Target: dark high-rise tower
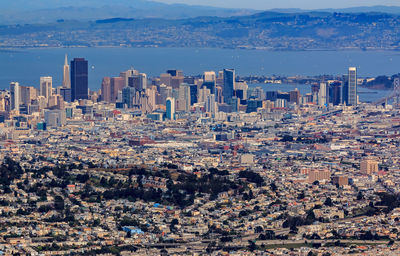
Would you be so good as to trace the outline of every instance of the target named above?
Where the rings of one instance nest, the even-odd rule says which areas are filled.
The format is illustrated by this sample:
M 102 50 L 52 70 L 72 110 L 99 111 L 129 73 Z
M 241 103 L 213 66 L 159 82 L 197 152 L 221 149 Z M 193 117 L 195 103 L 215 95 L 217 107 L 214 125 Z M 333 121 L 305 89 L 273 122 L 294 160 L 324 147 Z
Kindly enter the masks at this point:
M 71 61 L 71 66 L 70 70 L 71 74 L 71 100 L 73 101 L 83 99 L 88 99 L 88 61 L 83 58 L 73 58 L 75 59 Z
M 342 103 L 348 105 L 348 93 L 349 95 L 348 90 L 349 92 L 348 87 L 349 89 L 348 80 L 348 76 L 344 76 L 344 80 L 342 88 Z
M 196 84 L 192 84 L 191 86 L 190 84 L 190 95 L 191 103 L 189 104 L 194 105 L 196 102 L 197 104 L 198 92 L 198 88 Z
M 335 81 L 329 85 L 329 103 L 331 103 L 334 105 L 339 105 L 341 102 L 342 83 L 343 82 L 337 81 Z
M 235 70 L 233 69 L 224 69 L 223 74 L 224 83 L 223 90 L 224 103 L 231 104 L 233 95 L 234 94 L 235 80 Z
M 354 67 L 350 67 L 348 73 L 348 101 L 348 105 L 355 106 L 356 106 L 358 102 L 357 97 L 357 69 Z
M 183 71 L 181 70 L 167 70 L 167 73 L 174 77 L 183 77 Z

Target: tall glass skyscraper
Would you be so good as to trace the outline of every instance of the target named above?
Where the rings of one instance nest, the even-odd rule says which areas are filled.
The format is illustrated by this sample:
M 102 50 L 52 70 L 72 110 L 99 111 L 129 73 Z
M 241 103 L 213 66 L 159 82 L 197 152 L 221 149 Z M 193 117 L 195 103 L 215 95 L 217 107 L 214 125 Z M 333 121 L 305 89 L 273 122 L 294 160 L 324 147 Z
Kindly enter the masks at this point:
M 73 101 L 83 99 L 88 99 L 88 61 L 83 58 L 73 58 L 75 59 L 71 61 L 71 100 Z
M 13 82 L 10 84 L 10 88 L 11 104 L 11 110 L 18 110 L 19 112 L 20 102 L 20 86 L 18 82 Z
M 223 72 L 224 86 L 223 91 L 224 103 L 231 104 L 233 95 L 234 95 L 235 79 L 235 70 L 233 69 L 224 69 Z
M 318 104 L 319 106 L 323 106 L 327 104 L 327 87 L 326 83 L 320 83 L 320 87 L 318 95 Z
M 128 108 L 133 108 L 134 102 L 134 98 L 136 94 L 136 89 L 131 87 L 126 87 L 122 89 L 122 97 L 123 103 L 127 105 Z
M 193 105 L 199 101 L 197 101 L 198 93 L 198 88 L 196 84 L 191 84 L 190 87 L 190 98 L 191 100 L 190 104 Z
M 336 106 L 336 105 L 340 105 L 341 101 L 342 82 L 338 81 L 336 81 L 334 82 L 329 84 L 329 103 L 331 103 Z
M 175 120 L 175 99 L 170 97 L 166 99 L 166 118 L 170 120 Z
M 355 67 L 350 67 L 348 71 L 348 99 L 347 104 L 351 106 L 356 106 L 357 104 L 357 71 Z

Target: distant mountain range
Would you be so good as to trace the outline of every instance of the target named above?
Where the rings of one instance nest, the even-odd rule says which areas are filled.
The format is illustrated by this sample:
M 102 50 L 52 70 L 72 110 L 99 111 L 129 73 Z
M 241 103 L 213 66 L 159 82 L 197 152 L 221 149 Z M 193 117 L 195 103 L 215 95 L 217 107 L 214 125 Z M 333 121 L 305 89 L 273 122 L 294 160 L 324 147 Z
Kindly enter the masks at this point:
M 358 7 L 354 7 L 346 8 L 335 9 L 331 8 L 327 9 L 322 9 L 308 10 L 296 8 L 278 9 L 272 9 L 268 11 L 270 11 L 284 13 L 295 13 L 314 12 L 345 13 L 381 13 L 396 14 L 400 14 L 400 7 L 398 6 L 362 6 Z
M 62 19 L 65 20 L 72 20 L 87 21 L 97 19 L 105 19 L 117 17 L 141 19 L 144 18 L 155 18 L 174 19 L 191 18 L 201 16 L 212 16 L 225 17 L 254 14 L 258 11 L 247 9 L 231 9 L 180 4 L 166 4 L 152 1 L 140 0 L 66 0 L 0 0 L 0 24 L 28 24 L 47 23 Z
M 172 19 L 150 18 L 143 19 L 116 17 L 89 21 L 76 21 L 60 20 L 56 22 L 41 24 L 11 25 L 0 26 L 0 49 L 28 47 L 128 47 L 204 47 L 284 50 L 322 50 L 351 49 L 374 50 L 400 50 L 400 15 L 379 13 L 344 13 L 314 12 L 291 13 L 263 12 L 244 16 L 222 17 L 202 17 L 179 19 Z
M 167 4 L 153 1 L 141 0 L 38 0 L 0 0 L 0 24 L 6 25 L 17 24 L 26 24 L 49 23 L 59 20 L 66 20 L 87 21 L 99 19 L 106 19 L 118 17 L 139 19 L 148 18 L 178 19 L 193 18 L 203 16 L 215 16 L 220 17 L 243 16 L 254 14 L 265 10 L 215 8 L 217 7 L 187 5 L 185 4 Z M 288 9 L 274 9 L 268 11 L 282 13 L 306 13 L 313 12 L 318 13 L 325 12 L 332 13 L 336 12 L 345 13 L 360 13 L 377 12 L 393 14 L 400 14 L 400 7 L 390 6 L 375 6 L 371 7 L 357 7 L 341 9 L 322 9 L 318 10 Z
M 249 9 L 229 9 L 179 4 L 168 4 L 143 0 L 113 0 L 111 5 L 111 0 L 11 0 L 0 0 L 0 49 L 27 47 L 99 47 L 112 46 L 135 47 L 205 47 L 286 50 L 337 49 L 381 49 L 400 50 L 400 7 L 390 7 L 384 6 L 315 10 L 287 9 L 278 9 L 263 12 Z

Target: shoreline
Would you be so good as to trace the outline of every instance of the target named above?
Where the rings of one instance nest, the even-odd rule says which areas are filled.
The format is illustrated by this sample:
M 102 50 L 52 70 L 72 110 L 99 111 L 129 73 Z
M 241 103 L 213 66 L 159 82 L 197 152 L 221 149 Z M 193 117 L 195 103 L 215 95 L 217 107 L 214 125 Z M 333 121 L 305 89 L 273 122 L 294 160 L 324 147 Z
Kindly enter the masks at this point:
M 248 83 L 249 86 L 253 85 L 254 86 L 275 86 L 279 85 L 286 86 L 311 86 L 311 84 L 293 83 Z M 356 93 L 365 94 L 376 94 L 378 93 L 373 91 L 390 91 L 393 89 L 388 89 L 372 88 L 364 86 L 358 85 L 359 88 L 368 89 L 366 90 L 371 90 L 371 92 L 358 92 Z
M 182 55 L 191 64 L 186 73 L 189 76 L 201 76 L 204 70 L 221 70 L 227 66 L 234 67 L 237 71 L 238 79 L 247 81 L 249 85 L 256 84 L 265 88 L 280 84 L 264 84 L 264 80 L 279 80 L 288 85 L 304 87 L 323 80 L 320 79 L 340 79 L 348 66 L 358 66 L 363 73 L 359 73 L 359 78 L 372 78 L 380 76 L 392 76 L 396 71 L 382 68 L 374 63 L 364 66 L 362 60 L 379 58 L 386 65 L 392 66 L 400 60 L 398 51 L 380 50 L 367 52 L 351 49 L 315 51 L 309 50 L 305 51 L 269 50 L 260 50 L 216 48 L 166 47 L 161 48 L 114 46 L 103 46 L 101 47 L 38 47 L 30 48 L 26 47 L 0 48 L 0 56 L 6 60 L 30 65 L 38 73 L 45 73 L 54 77 L 56 82 L 59 82 L 59 69 L 50 64 L 54 59 L 54 55 L 58 55 L 63 59 L 66 52 L 70 56 L 83 56 L 94 59 L 92 64 L 96 65 L 96 70 L 92 71 L 91 82 L 94 88 L 98 88 L 102 77 L 117 74 L 122 69 L 132 67 L 132 62 L 151 77 L 155 77 L 170 67 L 178 68 L 185 68 L 182 62 L 171 63 L 165 60 L 172 56 Z M 302 64 L 309 55 L 318 61 L 323 56 L 336 60 L 337 56 L 341 56 L 340 68 L 337 64 L 330 68 L 319 68 L 320 65 L 315 64 L 308 67 Z M 11 81 L 18 80 L 25 84 L 35 84 L 38 78 L 31 76 L 11 75 L 4 73 L 0 82 L 6 85 Z M 224 61 L 219 61 L 215 64 L 210 64 L 210 60 L 203 57 L 204 56 L 221 56 Z M 117 64 L 110 66 L 104 66 L 101 61 L 111 59 Z M 158 59 L 163 60 L 155 68 L 152 63 Z M 365 90 L 372 90 L 376 89 L 359 85 L 359 88 L 365 88 Z M 391 91 L 386 88 L 376 88 L 377 91 Z M 42 63 L 47 65 L 38 67 L 34 63 Z M 134 62 L 127 56 L 134 56 Z M 282 65 L 288 61 L 289 66 Z M 252 60 L 251 66 L 246 64 Z M 296 61 L 296 65 L 292 65 L 292 61 Z
M 352 48 L 312 49 L 274 49 L 267 47 L 228 47 L 184 47 L 176 46 L 172 47 L 164 46 L 143 47 L 125 46 L 114 46 L 110 45 L 108 46 L 49 46 L 38 46 L 14 47 L 0 46 L 0 52 L 22 52 L 25 50 L 39 50 L 62 49 L 180 49 L 213 50 L 236 50 L 253 51 L 276 52 L 396 52 L 400 53 L 400 49 L 386 49 L 376 48 L 370 49 Z

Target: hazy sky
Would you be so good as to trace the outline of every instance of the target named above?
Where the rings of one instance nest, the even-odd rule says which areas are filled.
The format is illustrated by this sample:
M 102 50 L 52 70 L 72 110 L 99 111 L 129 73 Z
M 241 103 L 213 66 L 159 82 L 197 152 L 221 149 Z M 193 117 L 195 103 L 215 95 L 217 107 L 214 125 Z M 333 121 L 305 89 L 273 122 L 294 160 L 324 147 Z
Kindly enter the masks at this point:
M 395 6 L 400 6 L 400 0 L 155 0 L 155 1 L 167 3 L 180 3 L 200 5 L 205 5 L 222 7 L 239 8 L 263 9 L 284 8 L 296 8 L 309 9 L 332 8 L 340 8 L 360 6 L 386 5 Z

